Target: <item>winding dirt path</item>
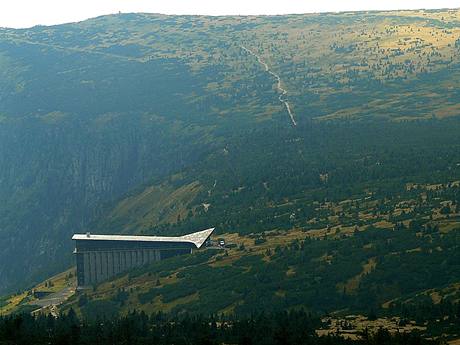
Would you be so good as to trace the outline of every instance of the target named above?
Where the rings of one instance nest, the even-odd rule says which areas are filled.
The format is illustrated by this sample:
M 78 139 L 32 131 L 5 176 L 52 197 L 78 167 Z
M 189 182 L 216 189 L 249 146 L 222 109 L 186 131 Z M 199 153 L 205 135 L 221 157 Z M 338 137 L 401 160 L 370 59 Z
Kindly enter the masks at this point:
M 269 68 L 268 64 L 264 62 L 262 58 L 257 54 L 244 46 L 241 46 L 242 49 L 251 55 L 257 58 L 258 62 L 264 67 L 265 71 L 274 77 L 277 81 L 277 88 L 279 93 L 280 93 L 279 97 L 279 101 L 284 104 L 285 107 L 289 115 L 291 121 L 294 126 L 297 126 L 294 116 L 289 103 L 287 99 L 287 90 L 282 87 L 282 84 L 280 76 L 274 72 Z

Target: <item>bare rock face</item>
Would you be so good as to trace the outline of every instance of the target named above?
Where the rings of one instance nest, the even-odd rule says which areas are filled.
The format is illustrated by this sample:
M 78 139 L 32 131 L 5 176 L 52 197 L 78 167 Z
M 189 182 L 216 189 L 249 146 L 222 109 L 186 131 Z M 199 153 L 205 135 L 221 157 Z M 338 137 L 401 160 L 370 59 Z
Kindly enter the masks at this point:
M 0 260 L 0 294 L 14 287 L 19 287 L 66 267 L 72 262 L 70 234 L 86 228 L 97 216 L 105 202 L 116 200 L 133 188 L 177 170 L 199 158 L 203 149 L 195 147 L 196 138 L 201 135 L 199 129 L 192 131 L 185 129 L 187 122 L 180 118 L 191 114 L 192 110 L 185 111 L 185 101 L 181 96 L 171 97 L 173 91 L 189 95 L 194 84 L 187 69 L 174 62 L 166 61 L 142 63 L 121 60 L 86 52 L 73 52 L 53 47 L 38 47 L 30 43 L 14 43 L 0 39 L 0 58 L 6 77 L 0 81 Z
M 0 266 L 0 290 L 5 289 L 26 277 L 31 278 L 35 275 L 48 274 L 69 265 L 71 249 L 69 237 L 73 232 L 84 229 L 98 214 L 103 203 L 118 198 L 131 189 L 146 182 L 154 176 L 161 176 L 178 167 L 182 163 L 166 159 L 162 141 L 172 140 L 155 127 L 135 128 L 140 118 L 130 117 L 128 122 L 110 124 L 96 131 L 87 124 L 76 124 L 72 122 L 49 126 L 40 119 L 13 120 L 0 128 L 0 155 L 1 159 L 0 182 L 0 262 L 10 262 Z M 191 153 L 188 159 L 194 159 Z

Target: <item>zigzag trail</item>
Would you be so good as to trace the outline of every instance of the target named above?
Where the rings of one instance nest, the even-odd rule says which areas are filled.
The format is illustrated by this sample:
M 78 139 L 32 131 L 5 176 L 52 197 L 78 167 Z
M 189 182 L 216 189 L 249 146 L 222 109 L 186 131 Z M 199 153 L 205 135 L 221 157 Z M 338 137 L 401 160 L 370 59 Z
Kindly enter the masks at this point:
M 268 65 L 264 62 L 260 56 L 249 49 L 243 46 L 240 46 L 243 50 L 247 52 L 257 58 L 258 62 L 264 67 L 265 71 L 274 77 L 277 81 L 277 88 L 280 93 L 279 97 L 279 101 L 284 104 L 288 113 L 293 126 L 297 126 L 294 116 L 292 112 L 289 104 L 286 98 L 285 98 L 287 94 L 287 90 L 284 89 L 281 84 L 281 80 L 280 76 L 271 70 Z

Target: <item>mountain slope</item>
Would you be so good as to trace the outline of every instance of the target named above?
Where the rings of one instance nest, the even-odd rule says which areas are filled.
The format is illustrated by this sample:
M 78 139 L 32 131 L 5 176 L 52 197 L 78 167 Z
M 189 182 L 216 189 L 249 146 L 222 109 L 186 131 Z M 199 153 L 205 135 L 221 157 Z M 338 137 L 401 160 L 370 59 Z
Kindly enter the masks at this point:
M 302 307 L 316 312 L 369 313 L 376 312 L 382 315 L 400 312 L 401 304 L 407 304 L 407 309 L 421 301 L 427 306 L 458 301 L 460 294 L 454 277 L 458 277 L 458 229 L 442 236 L 424 231 L 422 237 L 414 231 L 403 229 L 396 230 L 368 228 L 354 233 L 346 229 L 338 229 L 307 232 L 296 231 L 266 233 L 262 240 L 230 234 L 223 237 L 229 242 L 238 244 L 237 248 L 220 252 L 205 251 L 192 256 L 168 260 L 129 273 L 86 292 L 70 300 L 63 310 L 71 306 L 89 316 L 105 305 L 112 311 L 125 313 L 135 308 L 150 313 L 159 311 L 205 313 L 228 313 L 249 314 L 255 311 L 274 311 Z M 429 296 L 438 293 L 438 299 L 422 298 L 423 293 Z
M 460 123 L 456 120 L 366 125 L 330 125 L 318 133 L 304 128 L 308 141 L 297 134 L 276 141 L 272 131 L 251 132 L 251 141 L 247 136 L 226 145 L 227 154 L 222 153 L 200 163 L 203 168 L 186 170 L 180 179 L 173 180 L 179 193 L 192 180 L 205 187 L 185 208 L 188 217 L 164 222 L 160 227 L 142 223 L 137 213 L 130 215 L 119 211 L 140 207 L 149 215 L 160 211 L 158 204 L 140 201 L 146 193 L 160 187 L 150 187 L 138 194 L 122 200 L 92 227 L 101 231 L 112 228 L 135 229 L 144 233 L 180 233 L 209 224 L 217 225 L 217 234 L 236 246 L 221 252 L 208 251 L 155 264 L 119 277 L 85 293 L 83 312 L 89 315 L 106 304 L 115 312 L 125 313 L 134 308 L 150 312 L 160 311 L 214 313 L 226 312 L 249 313 L 255 310 L 267 310 L 303 307 L 319 312 L 332 312 L 400 315 L 401 311 L 423 308 L 434 309 L 459 300 L 458 284 L 460 277 L 458 266 L 460 218 L 460 164 L 458 134 Z M 300 159 L 303 152 L 304 161 L 287 164 L 284 159 Z M 265 167 L 261 161 L 250 162 L 258 154 L 264 157 Z M 78 296 L 68 304 L 79 308 Z M 216 170 L 216 166 L 229 166 L 228 170 Z M 257 170 L 250 164 L 259 164 Z
M 283 16 L 277 17 L 200 17 L 127 14 L 101 17 L 79 23 L 22 30 L 0 29 L 0 263 L 0 292 L 9 291 L 29 285 L 72 265 L 70 235 L 78 231 L 166 233 L 185 233 L 190 229 L 217 224 L 221 232 L 246 234 L 274 229 L 311 228 L 360 222 L 358 210 L 344 216 L 336 210 L 315 211 L 319 203 L 372 196 L 379 205 L 404 193 L 407 184 L 449 183 L 458 180 L 458 59 L 459 11 L 444 10 Z M 276 80 L 243 46 L 257 54 L 279 78 L 298 126 L 293 126 L 279 93 Z M 422 219 L 441 206 L 416 206 Z

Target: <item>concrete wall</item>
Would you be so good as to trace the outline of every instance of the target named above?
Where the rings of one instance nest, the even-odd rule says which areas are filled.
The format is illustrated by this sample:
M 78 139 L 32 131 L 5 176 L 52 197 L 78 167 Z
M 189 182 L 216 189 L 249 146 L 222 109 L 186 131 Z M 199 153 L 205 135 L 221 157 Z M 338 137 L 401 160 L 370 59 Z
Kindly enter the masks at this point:
M 122 250 L 98 250 L 90 251 L 76 250 L 77 260 L 77 281 L 79 287 L 88 287 L 106 280 L 118 274 L 143 265 L 169 257 L 188 253 L 192 253 L 190 248 L 144 249 Z

